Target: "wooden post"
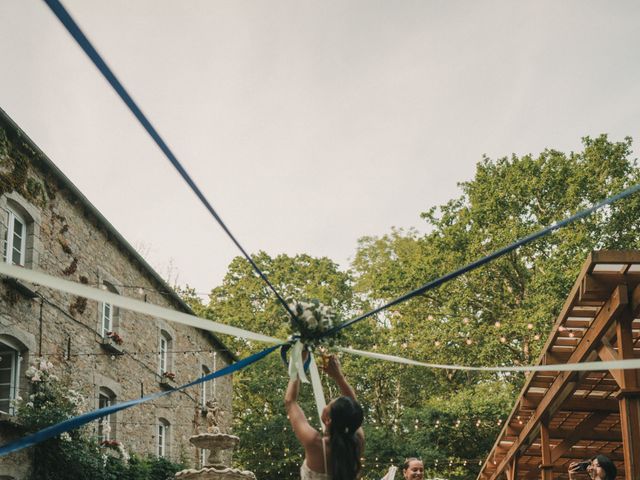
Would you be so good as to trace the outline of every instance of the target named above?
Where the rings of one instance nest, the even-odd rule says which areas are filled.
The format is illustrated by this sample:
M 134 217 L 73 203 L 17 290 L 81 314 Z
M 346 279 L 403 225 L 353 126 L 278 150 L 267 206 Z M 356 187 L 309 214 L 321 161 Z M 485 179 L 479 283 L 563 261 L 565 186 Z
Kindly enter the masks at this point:
M 624 370 L 620 376 L 622 381 L 619 397 L 620 420 L 624 455 L 625 475 L 625 480 L 640 480 L 640 386 L 638 382 L 638 372 L 634 370 Z M 631 327 L 634 315 L 627 309 L 617 322 L 616 327 L 618 354 L 620 359 L 629 359 L 634 358 L 633 349 L 633 340 Z
M 507 480 L 516 480 L 517 468 L 517 456 L 514 456 L 512 460 L 509 462 L 508 467 L 505 471 L 506 476 Z
M 551 456 L 551 450 L 549 430 L 547 421 L 543 420 L 540 424 L 540 436 L 541 446 L 542 462 L 540 466 L 541 472 L 541 480 L 553 480 L 553 466 Z

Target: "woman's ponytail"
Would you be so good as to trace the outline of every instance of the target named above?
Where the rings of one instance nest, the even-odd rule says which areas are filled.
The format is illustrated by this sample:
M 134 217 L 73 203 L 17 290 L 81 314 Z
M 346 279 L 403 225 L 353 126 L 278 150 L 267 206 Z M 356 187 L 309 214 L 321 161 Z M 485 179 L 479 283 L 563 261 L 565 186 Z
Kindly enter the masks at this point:
M 352 398 L 343 396 L 335 400 L 331 405 L 329 431 L 331 454 L 330 472 L 333 480 L 355 480 L 361 469 L 361 445 L 356 433 L 362 424 L 363 418 L 363 412 L 361 406 Z

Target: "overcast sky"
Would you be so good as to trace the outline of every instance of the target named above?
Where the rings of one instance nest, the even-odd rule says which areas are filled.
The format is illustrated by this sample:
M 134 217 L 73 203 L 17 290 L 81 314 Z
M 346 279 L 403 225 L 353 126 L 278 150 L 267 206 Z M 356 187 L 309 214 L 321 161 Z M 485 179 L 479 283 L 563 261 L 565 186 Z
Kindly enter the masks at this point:
M 459 194 L 456 183 L 472 179 L 476 163 L 485 154 L 493 158 L 511 154 L 539 153 L 545 146 L 567 151 L 580 149 L 580 137 L 608 133 L 614 141 L 629 135 L 637 139 L 640 122 L 640 1 L 374 1 L 63 0 L 66 7 L 248 251 L 328 256 L 347 268 L 360 236 L 386 234 L 392 226 L 424 228 L 418 214 Z M 238 252 L 45 4 L 35 0 L 0 0 L 0 105 L 107 218 L 165 277 L 171 264 L 173 279 L 205 292 L 220 282 L 229 262 Z

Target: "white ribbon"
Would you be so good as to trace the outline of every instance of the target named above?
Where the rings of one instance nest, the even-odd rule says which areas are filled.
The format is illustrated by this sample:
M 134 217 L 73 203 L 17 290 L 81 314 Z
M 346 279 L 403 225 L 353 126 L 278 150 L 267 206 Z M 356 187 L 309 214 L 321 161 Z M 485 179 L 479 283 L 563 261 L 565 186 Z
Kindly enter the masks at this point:
M 288 370 L 289 376 L 291 380 L 295 380 L 299 377 L 302 383 L 309 383 L 304 371 L 304 364 L 302 356 L 304 348 L 304 346 L 300 340 L 297 340 L 293 345 L 290 350 L 290 356 Z
M 272 344 L 283 343 L 283 340 L 220 323 L 126 297 L 78 283 L 72 282 L 48 275 L 44 273 L 0 262 L 0 273 L 10 277 L 51 288 L 100 302 L 105 302 L 129 310 L 148 315 L 154 318 L 160 318 L 204 330 Z M 339 351 L 369 358 L 422 367 L 438 369 L 503 372 L 572 371 L 592 371 L 640 369 L 640 358 L 610 361 L 528 366 L 496 367 L 478 367 L 427 363 L 391 355 L 364 351 L 355 349 L 337 347 Z M 299 368 L 303 375 L 305 369 Z M 300 361 L 302 356 L 300 349 Z
M 479 367 L 455 365 L 437 364 L 427 363 L 386 354 L 369 352 L 350 348 L 336 347 L 337 350 L 348 353 L 364 357 L 397 363 L 436 369 L 475 371 L 506 372 L 532 372 L 555 371 L 594 371 L 615 370 L 640 369 L 640 358 L 633 359 L 560 364 L 528 366 L 496 367 Z
M 313 355 L 311 355 L 310 370 L 311 382 L 316 405 L 321 427 L 322 427 L 324 431 L 324 425 L 322 419 L 322 413 L 326 405 L 326 402 L 320 378 L 317 365 Z
M 44 273 L 0 262 L 0 273 L 17 279 L 44 286 L 85 298 L 118 306 L 125 309 L 138 312 L 156 318 L 160 318 L 200 329 L 247 339 L 274 344 L 282 343 L 282 340 L 235 327 L 223 324 L 207 319 L 165 308 L 78 283 L 72 282 L 48 275 Z

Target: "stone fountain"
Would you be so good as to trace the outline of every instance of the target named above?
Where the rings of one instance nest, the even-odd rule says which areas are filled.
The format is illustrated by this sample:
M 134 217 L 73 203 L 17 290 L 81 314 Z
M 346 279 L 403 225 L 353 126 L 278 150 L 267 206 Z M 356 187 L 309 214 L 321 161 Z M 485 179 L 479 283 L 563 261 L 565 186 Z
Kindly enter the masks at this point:
M 224 464 L 223 458 L 224 452 L 229 451 L 229 460 L 233 450 L 239 442 L 239 437 L 223 433 L 219 427 L 222 411 L 216 399 L 207 402 L 207 432 L 195 435 L 190 438 L 190 442 L 198 448 L 209 450 L 207 462 L 203 468 L 182 470 L 174 475 L 176 479 L 185 480 L 189 479 L 198 480 L 255 480 L 255 475 L 251 472 L 230 467 Z

